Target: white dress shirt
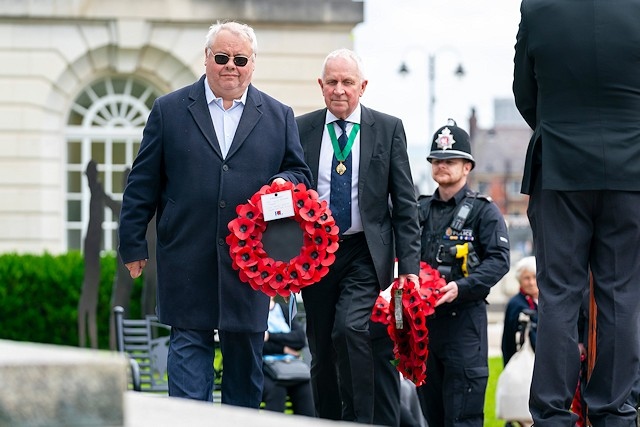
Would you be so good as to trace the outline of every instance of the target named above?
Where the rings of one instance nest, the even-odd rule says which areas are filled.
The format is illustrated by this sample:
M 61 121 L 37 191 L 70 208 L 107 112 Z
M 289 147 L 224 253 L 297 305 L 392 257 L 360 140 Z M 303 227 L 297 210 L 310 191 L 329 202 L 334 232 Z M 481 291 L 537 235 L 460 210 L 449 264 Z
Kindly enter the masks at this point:
M 209 111 L 214 127 L 223 158 L 225 158 L 233 141 L 237 128 L 243 112 L 246 101 L 247 93 L 246 89 L 240 99 L 235 99 L 232 106 L 225 111 L 222 98 L 215 96 L 208 83 L 207 77 L 204 81 L 206 100 L 208 105 Z
M 332 162 L 334 155 L 333 146 L 325 124 L 331 124 L 335 127 L 336 137 L 339 138 L 342 132 L 339 126 L 333 122 L 339 119 L 328 110 L 327 111 L 321 146 L 319 163 L 317 189 L 320 199 L 325 200 L 330 203 L 331 176 Z M 342 234 L 351 234 L 364 231 L 359 210 L 358 195 L 359 167 L 360 159 L 360 131 L 355 138 L 351 151 L 352 159 L 351 172 L 352 176 L 351 187 L 351 227 Z M 345 119 L 347 121 L 346 132 L 349 135 L 353 127 L 354 122 L 360 124 L 361 120 L 361 108 L 359 104 L 358 106 L 350 116 Z

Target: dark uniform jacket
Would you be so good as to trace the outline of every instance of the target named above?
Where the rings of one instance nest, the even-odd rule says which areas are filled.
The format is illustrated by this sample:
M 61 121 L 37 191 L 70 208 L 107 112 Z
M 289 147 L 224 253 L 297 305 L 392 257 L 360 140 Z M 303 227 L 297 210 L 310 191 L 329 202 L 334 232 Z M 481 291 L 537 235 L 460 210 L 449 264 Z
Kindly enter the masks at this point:
M 422 229 L 422 246 L 421 259 L 429 264 L 432 268 L 447 267 L 447 262 L 441 263 L 438 259 L 444 260 L 442 253 L 452 247 L 468 242 L 472 244 L 480 264 L 469 270 L 468 276 L 464 277 L 461 266 L 463 260 L 456 258 L 452 262 L 450 277 L 446 277 L 447 282 L 457 281 L 459 295 L 451 304 L 444 304 L 436 309 L 436 314 L 440 310 L 449 310 L 461 304 L 485 299 L 494 285 L 508 272 L 510 265 L 510 248 L 506 225 L 503 217 L 497 206 L 487 197 L 473 192 L 466 186 L 447 202 L 440 199 L 437 189 L 433 196 L 422 196 L 419 201 L 420 224 Z M 473 206 L 460 232 L 453 231 L 450 226 L 459 208 L 466 202 L 470 202 Z

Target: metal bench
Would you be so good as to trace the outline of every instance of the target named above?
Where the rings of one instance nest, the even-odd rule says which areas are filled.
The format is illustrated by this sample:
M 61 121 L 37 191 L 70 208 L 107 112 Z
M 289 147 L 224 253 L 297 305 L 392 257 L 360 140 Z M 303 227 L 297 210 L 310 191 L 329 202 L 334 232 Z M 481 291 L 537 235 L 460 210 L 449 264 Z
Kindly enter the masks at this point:
M 114 315 L 117 351 L 126 354 L 128 357 L 131 369 L 131 388 L 136 391 L 147 392 L 168 393 L 167 364 L 167 358 L 169 346 L 169 336 L 171 327 L 158 321 L 157 317 L 149 314 L 142 319 L 124 319 L 124 309 L 120 306 L 114 306 Z M 222 369 L 219 365 L 215 370 L 216 376 L 216 383 L 214 387 L 213 398 L 214 402 L 221 402 L 220 382 L 222 374 Z M 218 347 L 215 354 L 219 353 Z
M 131 368 L 131 384 L 133 389 L 137 391 L 168 393 L 167 370 L 167 358 L 169 343 L 170 326 L 160 323 L 156 316 L 147 315 L 144 319 L 125 319 L 123 306 L 115 306 L 114 313 L 117 351 L 128 355 Z

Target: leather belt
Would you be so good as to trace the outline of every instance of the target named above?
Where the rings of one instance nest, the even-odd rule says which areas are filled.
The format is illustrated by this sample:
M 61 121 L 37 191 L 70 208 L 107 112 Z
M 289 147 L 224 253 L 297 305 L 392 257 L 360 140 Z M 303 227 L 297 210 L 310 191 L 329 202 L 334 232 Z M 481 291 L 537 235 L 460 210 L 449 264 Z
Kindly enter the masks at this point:
M 364 235 L 364 232 L 356 232 L 358 233 L 348 234 L 340 236 L 339 243 L 356 238 L 356 237 L 360 237 Z

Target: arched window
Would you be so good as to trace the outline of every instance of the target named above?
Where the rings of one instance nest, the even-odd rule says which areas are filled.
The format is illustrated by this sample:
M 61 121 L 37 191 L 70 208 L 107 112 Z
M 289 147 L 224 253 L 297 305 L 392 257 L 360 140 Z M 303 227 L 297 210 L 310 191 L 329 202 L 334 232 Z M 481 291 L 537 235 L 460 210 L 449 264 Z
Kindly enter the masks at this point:
M 100 250 L 116 250 L 116 233 L 119 208 L 121 203 L 126 173 L 138 151 L 143 129 L 154 101 L 161 94 L 158 90 L 132 77 L 107 77 L 93 83 L 82 91 L 72 105 L 66 130 L 67 155 L 66 159 L 66 228 L 67 250 L 84 249 L 84 239 L 90 219 L 90 209 L 91 193 L 86 172 L 88 164 L 92 160 L 96 163 L 98 180 L 105 194 L 101 196 L 94 188 L 94 197 L 105 197 L 106 202 L 102 222 L 103 237 Z

